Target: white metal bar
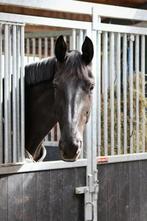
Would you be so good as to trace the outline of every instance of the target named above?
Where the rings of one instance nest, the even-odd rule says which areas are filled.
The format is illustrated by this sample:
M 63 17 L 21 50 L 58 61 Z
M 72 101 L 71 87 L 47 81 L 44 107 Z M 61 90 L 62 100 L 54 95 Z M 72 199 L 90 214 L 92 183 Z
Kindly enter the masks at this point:
M 108 100 L 108 34 L 109 33 L 105 32 L 103 34 L 103 52 L 102 69 L 102 74 L 104 77 L 104 92 L 103 96 L 104 106 L 104 123 L 103 127 L 104 135 L 104 154 L 107 155 L 108 155 L 108 102 L 107 104 Z
M 48 37 L 45 37 L 44 40 L 44 56 L 47 57 L 48 57 Z
M 139 150 L 139 95 L 140 93 L 139 88 L 140 90 L 139 85 L 139 56 L 140 58 L 139 53 L 139 35 L 136 35 L 135 44 L 135 64 L 136 80 L 135 78 L 136 82 L 136 144 L 133 145 L 136 145 L 136 151 L 138 154 Z
M 15 5 L 23 7 L 34 8 L 49 10 L 60 11 L 76 13 L 85 14 L 90 14 L 91 16 L 92 10 L 93 7 L 95 9 L 94 13 L 98 14 L 101 16 L 107 17 L 124 18 L 133 20 L 142 20 L 146 21 L 147 19 L 147 17 L 146 10 L 137 9 L 127 8 L 128 7 L 113 6 L 101 4 L 97 4 L 85 2 L 68 1 L 64 1 L 63 4 L 59 4 L 59 1 L 57 0 L 48 0 L 50 1 L 42 0 L 35 0 L 30 2 L 29 0 L 24 1 L 22 0 L 14 0 L 10 2 L 9 0 L 1 0 L 0 3 L 3 4 Z M 115 14 L 114 12 L 115 10 Z
M 34 38 L 30 39 L 32 40 L 32 51 L 33 57 L 33 61 L 35 61 L 36 55 L 36 39 Z
M 97 48 L 98 46 L 97 51 L 97 78 L 96 76 L 97 80 L 97 120 L 98 130 L 97 134 L 98 150 L 98 156 L 102 155 L 101 154 L 101 35 L 102 35 L 100 31 L 98 31 L 97 36 Z
M 16 118 L 17 124 L 16 123 L 17 127 L 17 161 L 20 161 L 20 153 L 21 149 L 20 151 L 21 146 L 20 141 L 20 129 L 21 131 L 20 124 L 20 31 L 19 27 L 17 27 L 16 31 L 17 43 L 16 41 L 17 47 L 16 55 L 17 59 L 16 66 L 17 64 L 16 70 L 17 68 L 16 78 L 17 82 L 16 93 L 16 112 L 17 120 Z
M 130 132 L 129 136 L 130 144 L 130 153 L 133 153 L 133 45 L 134 37 L 135 36 L 131 35 L 129 41 L 129 98 L 130 106 L 129 104 L 130 108 L 129 106 L 130 110 Z
M 19 173 L 30 172 L 50 170 L 74 168 L 82 167 L 86 167 L 87 165 L 87 160 L 85 159 L 81 159 L 74 162 L 65 162 L 60 160 L 58 161 L 45 162 L 31 163 L 20 163 L 14 164 L 0 165 L 0 174 L 10 174 Z
M 134 153 L 132 154 L 127 154 L 119 155 L 109 156 L 105 158 L 105 159 L 101 157 L 97 157 L 97 163 L 99 164 L 103 163 L 101 164 L 114 163 L 127 162 L 141 160 L 147 160 L 147 153 Z
M 142 81 L 141 79 L 142 85 L 142 95 L 145 99 L 145 36 L 141 36 L 141 69 Z M 145 143 L 146 131 L 146 127 L 145 127 L 146 125 L 145 116 L 146 118 L 145 113 L 145 109 L 144 107 L 142 114 L 143 114 L 142 119 L 142 151 L 145 152 Z
M 4 146 L 3 145 L 3 79 L 2 68 L 3 64 L 2 57 L 3 53 L 2 52 L 2 41 L 3 35 L 2 33 L 3 27 L 4 26 L 0 25 L 0 163 L 3 163 L 3 150 Z
M 50 18 L 38 16 L 20 15 L 17 14 L 1 13 L 0 14 L 1 21 L 10 21 L 18 23 L 18 21 L 22 23 L 36 25 L 44 25 L 54 27 L 72 28 L 81 29 L 81 27 L 86 30 L 87 28 L 88 30 L 91 26 L 91 22 L 87 22 L 79 21 L 78 22 L 73 20 L 63 19 Z
M 121 67 L 121 37 L 119 32 L 116 36 L 116 61 L 117 59 L 116 65 L 116 69 L 117 85 L 117 154 L 120 154 L 121 150 L 121 77 L 120 73 Z
M 73 29 L 72 32 L 72 48 L 69 49 L 74 50 L 76 49 L 76 29 Z
M 94 7 L 94 13 L 95 13 L 100 16 L 112 18 L 126 19 L 137 20 L 143 21 L 147 21 L 147 17 L 146 10 L 137 9 L 133 9 L 125 7 L 115 6 L 110 6 L 98 5 Z M 115 10 L 115 14 L 114 12 Z
M 54 37 L 51 37 L 50 40 L 50 56 L 53 56 L 54 54 Z
M 12 59 L 12 63 L 13 79 L 13 87 L 12 98 L 13 102 L 12 105 L 13 121 L 13 162 L 17 162 L 17 147 L 18 149 L 17 142 L 17 127 L 16 123 L 17 125 L 16 106 L 16 96 L 17 92 L 16 94 L 17 83 L 16 68 L 16 27 L 17 26 L 13 25 L 13 36 L 12 40 L 13 38 L 12 48 L 13 52 Z
M 29 63 L 30 49 L 30 40 L 31 39 L 27 38 L 26 43 L 26 49 L 27 59 L 27 63 Z
M 39 59 L 43 58 L 42 57 L 42 39 L 40 37 L 38 40 L 38 51 Z
M 124 137 L 123 141 L 124 149 L 124 154 L 128 153 L 127 152 L 127 144 L 128 146 L 127 137 L 127 126 L 128 128 L 127 121 L 127 36 L 125 33 L 123 36 L 123 124 L 124 126 L 123 131 Z
M 146 35 L 146 28 L 134 26 L 122 25 L 113 24 L 101 23 L 102 24 L 98 24 L 100 25 L 95 27 L 97 31 L 98 30 L 109 32 L 114 32 L 119 33 L 119 32 L 123 33 L 134 34 Z
M 115 73 L 114 64 L 114 34 L 112 31 L 110 34 L 110 61 L 109 59 L 110 63 L 109 66 L 110 64 L 110 107 L 111 123 L 111 155 L 114 155 L 114 77 Z
M 5 143 L 4 152 L 4 163 L 8 163 L 9 161 L 9 121 L 8 123 L 9 119 L 9 57 L 8 52 L 9 46 L 9 28 L 7 24 L 5 25 L 4 26 L 4 52 L 5 56 L 4 61 L 4 97 L 5 95 L 4 100 L 4 145 Z
M 24 92 L 25 92 L 24 85 L 24 80 L 25 76 L 24 69 L 24 26 L 21 26 L 20 29 L 20 51 L 21 49 L 20 54 L 20 73 L 21 71 L 20 76 L 21 83 L 20 81 L 21 91 L 21 96 L 20 94 L 21 98 L 21 119 L 20 117 L 21 125 L 21 145 L 20 160 L 23 161 L 25 157 L 25 149 L 24 151 L 25 145 L 25 114 L 24 109 L 25 111 L 25 107 L 24 103 L 25 103 L 24 95 L 25 97 Z

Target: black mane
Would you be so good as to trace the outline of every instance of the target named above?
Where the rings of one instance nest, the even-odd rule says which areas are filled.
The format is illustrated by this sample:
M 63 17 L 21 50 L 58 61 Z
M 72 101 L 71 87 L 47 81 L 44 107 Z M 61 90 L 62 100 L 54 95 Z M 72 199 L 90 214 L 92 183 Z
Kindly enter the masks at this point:
M 55 71 L 56 63 L 56 58 L 54 57 L 52 58 L 47 58 L 42 60 L 38 62 L 32 63 L 28 65 L 25 66 L 25 82 L 29 85 L 34 85 L 44 81 L 50 80 L 51 81 L 53 79 Z

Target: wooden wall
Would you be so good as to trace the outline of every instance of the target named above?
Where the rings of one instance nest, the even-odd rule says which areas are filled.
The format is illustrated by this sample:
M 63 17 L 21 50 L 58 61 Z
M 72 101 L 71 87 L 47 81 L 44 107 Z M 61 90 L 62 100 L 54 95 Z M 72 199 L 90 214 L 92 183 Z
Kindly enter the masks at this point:
M 135 162 L 117 163 L 118 164 L 100 165 L 98 166 L 99 174 L 99 179 L 100 187 L 98 203 L 98 221 L 147 221 L 147 161 L 133 161 Z
M 71 169 L 64 169 L 38 172 L 19 174 L 0 176 L 0 221 L 84 221 L 84 204 L 83 206 L 84 199 L 83 195 L 75 195 L 74 191 L 76 187 L 85 185 L 85 168 L 75 168 Z

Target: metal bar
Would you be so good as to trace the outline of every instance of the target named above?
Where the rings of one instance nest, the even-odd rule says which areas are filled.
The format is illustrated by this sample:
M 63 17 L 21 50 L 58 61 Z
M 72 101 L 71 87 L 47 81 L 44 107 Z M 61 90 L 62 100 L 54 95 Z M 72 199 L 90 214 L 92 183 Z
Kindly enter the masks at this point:
M 76 29 L 73 29 L 72 32 L 72 38 L 71 45 L 70 49 L 73 50 L 77 49 L 76 48 Z
M 127 144 L 128 146 L 127 137 L 127 34 L 124 34 L 123 37 L 123 123 L 124 127 L 123 129 L 124 139 L 123 143 L 124 149 L 124 154 L 128 153 L 127 152 Z
M 104 123 L 103 127 L 104 133 L 104 154 L 107 155 L 108 155 L 108 102 L 107 104 L 108 100 L 108 33 L 106 32 L 104 32 L 103 37 L 103 52 L 102 69 L 102 74 L 104 77 L 103 81 L 104 79 L 103 85 L 105 85 L 104 88 L 103 100 L 104 102 Z
M 102 163 L 103 164 L 115 163 L 126 162 L 141 160 L 147 160 L 147 153 L 134 153 L 132 154 L 122 154 L 124 155 L 120 154 L 121 155 L 108 156 L 106 160 L 105 158 L 105 163 L 102 159 L 102 157 L 97 157 L 97 163 L 100 164 Z
M 35 61 L 36 55 L 36 39 L 34 38 L 32 38 L 32 51 L 33 57 L 33 61 Z
M 121 78 L 120 74 L 121 66 L 121 55 L 120 48 L 121 50 L 120 37 L 121 39 L 120 34 L 119 32 L 116 36 L 116 57 L 117 61 L 116 64 L 116 69 L 117 85 L 117 154 L 120 154 L 121 150 Z
M 21 120 L 20 118 L 21 122 L 21 145 L 20 160 L 23 161 L 24 161 L 25 155 L 25 149 L 24 151 L 25 145 L 25 104 L 24 104 L 25 102 L 24 95 L 25 97 L 24 92 L 24 79 L 25 75 L 24 70 L 24 26 L 21 26 L 20 29 L 20 50 L 21 48 L 20 55 L 20 65 L 21 63 L 20 69 L 21 67 L 20 73 L 21 71 L 20 75 L 21 79 L 20 85 L 21 84 L 21 111 L 20 109 L 21 113 Z
M 50 56 L 53 56 L 54 54 L 54 37 L 51 37 L 50 40 Z
M 98 46 L 97 51 L 97 124 L 98 128 L 96 129 L 98 129 L 97 134 L 98 150 L 98 156 L 102 155 L 101 154 L 101 34 L 102 36 L 101 31 L 98 31 L 97 36 L 97 48 Z
M 130 132 L 129 136 L 130 144 L 130 153 L 133 153 L 133 46 L 134 36 L 132 35 L 130 36 L 129 45 L 129 97 L 130 101 L 129 99 L 130 105 L 129 104 L 130 108 L 129 106 L 130 109 Z
M 145 36 L 141 36 L 141 73 L 142 79 L 141 77 L 142 81 L 142 95 L 145 99 Z M 143 115 L 142 118 L 142 151 L 145 152 L 145 142 L 146 130 L 145 125 L 146 127 L 145 119 L 146 115 L 145 117 L 145 109 L 144 107 L 142 114 Z
M 110 67 L 110 107 L 111 123 L 111 155 L 114 155 L 114 76 L 115 72 L 114 65 L 114 34 L 112 31 L 110 34 L 110 65 L 109 63 Z
M 83 167 L 87 167 L 87 160 L 85 159 L 81 159 L 74 162 L 65 162 L 61 160 L 57 161 L 46 162 L 30 163 L 24 163 L 10 164 L 3 166 L 5 165 L 0 165 L 0 174 L 15 174 L 19 173 L 41 171 L 61 169 L 70 168 Z
M 12 49 L 13 53 L 12 58 L 12 64 L 13 78 L 13 82 L 12 97 L 12 101 L 13 101 L 12 105 L 13 121 L 13 161 L 14 163 L 17 162 L 17 147 L 18 149 L 17 144 L 17 120 L 16 120 L 17 118 L 16 113 L 17 115 L 16 110 L 16 93 L 17 95 L 16 90 L 17 86 L 16 69 L 16 27 L 17 26 L 13 25 L 13 40 Z
M 2 41 L 3 35 L 2 33 L 3 27 L 0 23 L 0 163 L 3 163 L 3 147 L 4 149 L 3 144 L 3 76 L 2 69 L 3 65 L 2 56 L 3 56 L 2 49 Z
M 38 49 L 39 47 L 38 51 L 39 59 L 43 58 L 42 57 L 42 39 L 40 37 L 38 40 L 38 46 L 39 44 Z
M 5 95 L 4 100 L 4 146 L 5 144 L 4 151 L 4 163 L 9 163 L 9 130 L 9 97 L 9 56 L 8 52 L 9 46 L 9 28 L 7 24 L 5 25 L 4 26 L 4 52 L 5 56 L 4 61 L 4 97 Z
M 17 120 L 16 118 L 17 132 L 17 161 L 21 161 L 20 157 L 21 149 L 20 151 L 21 146 L 20 141 L 20 129 L 21 131 L 20 124 L 20 30 L 18 26 L 17 25 L 16 33 L 17 43 L 16 41 L 17 46 L 16 55 L 17 59 L 16 66 L 17 64 L 16 71 L 17 71 L 16 74 L 16 82 L 17 80 L 16 87 L 16 112 Z
M 27 63 L 29 63 L 30 49 L 30 40 L 31 39 L 27 38 L 27 42 L 26 45 L 27 43 L 26 47 L 27 61 Z
M 136 82 L 136 144 L 133 145 L 136 145 L 136 151 L 138 154 L 139 150 L 139 92 L 140 94 L 139 87 L 139 35 L 136 35 L 135 44 L 135 66 L 136 80 L 135 78 Z
M 48 57 L 48 37 L 45 37 L 44 40 L 44 56 L 47 57 Z
M 100 25 L 95 28 L 98 30 L 109 32 L 114 32 L 119 33 L 121 29 L 121 33 L 136 34 L 145 35 L 146 33 L 146 28 L 134 26 L 122 25 L 113 24 L 101 23 Z

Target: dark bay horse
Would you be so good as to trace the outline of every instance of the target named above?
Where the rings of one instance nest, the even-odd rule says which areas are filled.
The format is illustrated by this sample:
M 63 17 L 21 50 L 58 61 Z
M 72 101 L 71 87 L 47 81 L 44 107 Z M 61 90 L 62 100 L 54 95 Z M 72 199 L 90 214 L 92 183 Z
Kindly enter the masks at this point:
M 55 57 L 45 59 L 39 62 L 28 65 L 25 68 L 25 135 L 26 133 L 25 145 L 27 152 L 29 152 L 34 160 L 37 161 L 42 154 L 42 148 L 41 144 L 44 138 L 57 122 L 59 122 L 61 137 L 59 143 L 60 152 L 63 160 L 70 161 L 74 161 L 79 157 L 83 142 L 83 132 L 89 116 L 91 104 L 91 96 L 94 85 L 94 79 L 91 70 L 91 63 L 93 56 L 93 43 L 87 36 L 85 39 L 82 46 L 82 53 L 75 50 L 67 52 L 67 46 L 62 35 L 56 40 L 55 51 Z

